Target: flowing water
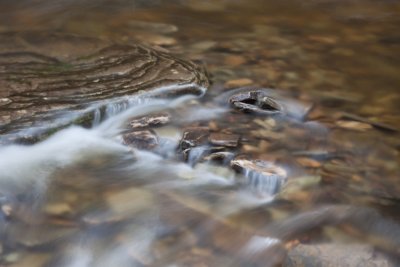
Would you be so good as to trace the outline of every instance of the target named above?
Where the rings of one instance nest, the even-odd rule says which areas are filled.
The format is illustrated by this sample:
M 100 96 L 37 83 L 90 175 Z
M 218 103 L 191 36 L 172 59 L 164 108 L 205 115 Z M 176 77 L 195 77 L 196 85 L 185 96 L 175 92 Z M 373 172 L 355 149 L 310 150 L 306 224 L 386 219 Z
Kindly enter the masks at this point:
M 25 267 L 71 267 L 124 266 L 131 267 L 320 266 L 400 266 L 400 261 L 400 92 L 400 5 L 398 1 L 340 0 L 285 1 L 251 0 L 179 1 L 103 0 L 5 1 L 0 5 L 0 266 Z

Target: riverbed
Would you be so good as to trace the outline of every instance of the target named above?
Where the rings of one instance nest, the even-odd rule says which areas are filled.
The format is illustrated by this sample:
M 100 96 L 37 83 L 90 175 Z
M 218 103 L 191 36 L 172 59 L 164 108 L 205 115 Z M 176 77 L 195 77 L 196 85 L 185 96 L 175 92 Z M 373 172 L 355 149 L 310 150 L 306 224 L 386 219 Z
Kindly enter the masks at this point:
M 396 1 L 346 1 L 329 0 L 295 1 L 223 1 L 106 1 L 2 1 L 0 8 L 0 266 L 25 267 L 81 267 L 114 266 L 150 267 L 301 266 L 398 266 L 400 254 L 399 176 L 400 172 L 400 78 L 398 74 L 400 66 L 400 4 Z

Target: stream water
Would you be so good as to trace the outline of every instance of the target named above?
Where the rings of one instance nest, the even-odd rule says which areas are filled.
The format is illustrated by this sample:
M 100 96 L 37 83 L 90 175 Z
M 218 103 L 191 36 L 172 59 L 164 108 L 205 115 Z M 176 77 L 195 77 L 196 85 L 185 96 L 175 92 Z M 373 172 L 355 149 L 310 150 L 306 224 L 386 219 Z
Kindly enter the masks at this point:
M 400 5 L 398 1 L 340 0 L 282 1 L 250 0 L 174 1 L 91 1 L 0 1 L 0 266 L 23 267 L 128 267 L 323 266 L 400 266 L 400 75 Z

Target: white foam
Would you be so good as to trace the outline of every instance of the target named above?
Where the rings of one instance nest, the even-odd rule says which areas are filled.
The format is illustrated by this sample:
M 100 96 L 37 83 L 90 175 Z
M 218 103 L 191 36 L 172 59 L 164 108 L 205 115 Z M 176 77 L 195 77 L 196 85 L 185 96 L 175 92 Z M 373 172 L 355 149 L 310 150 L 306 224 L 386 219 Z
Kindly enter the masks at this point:
M 0 147 L 0 193 L 15 194 L 22 193 L 28 190 L 37 191 L 36 193 L 43 193 L 46 187 L 48 177 L 58 169 L 62 168 L 80 161 L 94 157 L 98 155 L 127 153 L 127 148 L 112 140 L 104 138 L 99 132 L 78 127 L 71 127 L 55 134 L 48 139 L 35 145 L 30 146 L 14 145 Z

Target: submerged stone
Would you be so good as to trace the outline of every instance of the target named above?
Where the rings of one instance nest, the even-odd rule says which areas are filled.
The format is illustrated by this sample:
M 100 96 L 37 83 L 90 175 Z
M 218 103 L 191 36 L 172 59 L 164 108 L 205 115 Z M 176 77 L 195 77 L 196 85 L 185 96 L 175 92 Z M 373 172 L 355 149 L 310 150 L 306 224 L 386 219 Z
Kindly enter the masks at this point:
M 123 140 L 126 145 L 134 147 L 140 149 L 153 149 L 158 146 L 158 138 L 154 131 L 148 130 L 143 130 L 141 131 L 135 131 L 127 133 L 123 135 Z

